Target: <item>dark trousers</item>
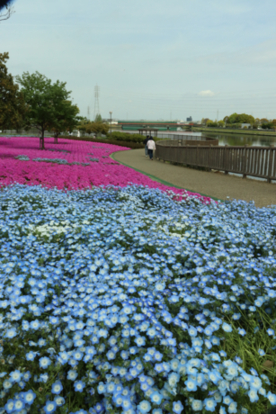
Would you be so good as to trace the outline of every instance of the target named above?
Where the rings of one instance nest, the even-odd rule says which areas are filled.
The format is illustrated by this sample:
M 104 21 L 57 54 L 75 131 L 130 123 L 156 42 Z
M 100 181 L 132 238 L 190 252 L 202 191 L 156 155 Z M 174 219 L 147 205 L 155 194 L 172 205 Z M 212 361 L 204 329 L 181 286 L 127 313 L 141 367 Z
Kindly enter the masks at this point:
M 149 158 L 152 159 L 153 159 L 153 150 L 152 149 L 148 149 Z

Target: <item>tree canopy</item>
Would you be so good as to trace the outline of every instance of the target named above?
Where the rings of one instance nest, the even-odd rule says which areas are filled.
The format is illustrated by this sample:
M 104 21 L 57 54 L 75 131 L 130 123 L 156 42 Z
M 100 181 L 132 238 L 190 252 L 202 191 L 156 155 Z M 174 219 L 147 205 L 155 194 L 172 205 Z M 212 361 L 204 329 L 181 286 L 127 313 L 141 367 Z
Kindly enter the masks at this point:
M 14 83 L 13 76 L 9 74 L 6 66 L 6 62 L 9 58 L 9 53 L 0 53 L 0 129 L 18 129 L 22 126 L 23 122 L 23 118 L 26 112 L 26 107 L 23 94 L 19 91 L 19 87 Z
M 66 90 L 66 82 L 60 82 L 59 80 L 54 83 L 45 76 L 37 72 L 31 74 L 28 72 L 24 72 L 22 76 L 17 76 L 17 81 L 21 86 L 21 90 L 28 105 L 28 110 L 25 119 L 25 127 L 35 127 L 41 132 L 40 141 L 40 148 L 44 150 L 44 134 L 46 130 L 53 130 L 57 133 L 70 128 L 77 124 L 76 114 L 78 113 L 78 108 L 71 103 L 69 99 L 71 92 Z
M 251 115 L 249 115 L 244 113 L 240 114 L 234 113 L 229 116 L 230 117 L 225 117 L 224 119 L 227 123 L 228 124 L 247 123 L 251 124 L 253 125 L 255 121 L 254 117 Z
M 1 21 L 9 19 L 9 18 L 14 11 L 12 5 L 12 0 L 0 0 L 0 21 Z
M 12 0 L 0 0 L 0 11 L 3 9 L 8 7 L 12 2 Z
M 100 134 L 107 135 L 109 130 L 109 125 L 104 122 L 101 119 L 103 118 L 97 118 L 95 119 L 99 119 L 92 122 L 87 119 L 88 118 L 81 117 L 80 116 L 81 120 L 78 127 L 80 131 L 81 131 L 90 135 L 92 133 L 96 135 Z
M 73 105 L 71 101 L 67 100 L 60 100 L 55 103 L 55 116 L 53 121 L 53 125 L 51 129 L 54 133 L 55 141 L 57 144 L 57 139 L 61 132 L 66 132 L 64 131 L 72 132 L 74 128 L 78 125 L 79 120 L 77 116 L 79 109 L 77 105 Z

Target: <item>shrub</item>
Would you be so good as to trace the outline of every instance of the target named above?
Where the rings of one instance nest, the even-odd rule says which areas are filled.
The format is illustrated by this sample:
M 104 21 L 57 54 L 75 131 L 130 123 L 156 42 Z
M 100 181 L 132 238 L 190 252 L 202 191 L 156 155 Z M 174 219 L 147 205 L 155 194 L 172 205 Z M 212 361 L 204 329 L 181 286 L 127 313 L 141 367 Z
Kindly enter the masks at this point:
M 61 138 L 79 141 L 85 141 L 101 143 L 111 144 L 119 146 L 126 147 L 133 149 L 145 148 L 144 147 L 144 145 L 140 143 L 131 141 L 132 140 L 120 140 L 110 139 L 109 137 L 100 139 L 95 138 L 91 137 L 87 137 L 67 136 L 61 136 L 58 138 Z

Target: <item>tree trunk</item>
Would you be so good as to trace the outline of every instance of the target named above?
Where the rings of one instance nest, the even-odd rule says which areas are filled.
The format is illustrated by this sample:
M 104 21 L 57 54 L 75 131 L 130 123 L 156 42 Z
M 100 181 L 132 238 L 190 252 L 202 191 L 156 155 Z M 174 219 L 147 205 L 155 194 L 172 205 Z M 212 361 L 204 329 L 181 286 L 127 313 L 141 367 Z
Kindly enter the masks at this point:
M 40 148 L 41 150 L 45 150 L 44 141 L 44 131 L 43 127 L 41 131 L 40 142 Z

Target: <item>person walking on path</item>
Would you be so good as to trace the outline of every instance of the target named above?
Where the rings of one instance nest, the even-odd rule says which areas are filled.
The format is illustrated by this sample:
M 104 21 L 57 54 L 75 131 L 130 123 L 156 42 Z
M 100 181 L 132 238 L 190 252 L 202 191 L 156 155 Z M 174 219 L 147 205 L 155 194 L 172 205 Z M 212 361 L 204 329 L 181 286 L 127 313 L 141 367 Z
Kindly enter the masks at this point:
M 148 149 L 147 144 L 149 140 L 149 136 L 147 135 L 145 140 L 143 142 L 145 146 L 145 155 L 146 157 L 150 154 L 148 154 Z
M 153 151 L 157 149 L 156 148 L 155 142 L 151 136 L 150 136 L 148 141 L 147 144 L 149 156 L 150 160 L 153 160 Z

